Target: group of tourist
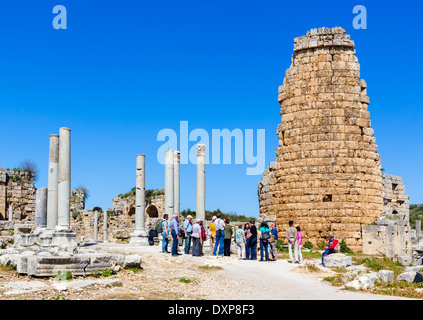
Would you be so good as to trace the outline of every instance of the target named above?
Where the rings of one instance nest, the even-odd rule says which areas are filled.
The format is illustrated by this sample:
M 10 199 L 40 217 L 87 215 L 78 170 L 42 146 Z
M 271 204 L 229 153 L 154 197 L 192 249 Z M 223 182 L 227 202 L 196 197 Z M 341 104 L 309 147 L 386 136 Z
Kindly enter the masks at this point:
M 169 217 L 166 213 L 161 223 L 160 231 L 163 237 L 162 248 L 162 253 L 169 253 L 168 248 L 170 237 L 172 237 L 172 247 L 171 252 L 172 256 L 178 256 L 182 254 L 178 252 L 178 244 L 180 239 L 185 240 L 184 253 L 199 256 L 203 256 L 203 243 L 209 237 L 213 248 L 212 252 L 213 256 L 231 256 L 231 243 L 233 237 L 236 245 L 238 258 L 244 260 L 257 260 L 257 245 L 259 245 L 260 251 L 260 261 L 277 261 L 277 243 L 279 236 L 275 223 L 271 223 L 270 228 L 264 220 L 257 229 L 254 219 L 245 224 L 239 224 L 235 231 L 230 224 L 230 219 L 222 218 L 220 213 L 212 218 L 212 221 L 207 232 L 202 221 L 198 220 L 193 224 L 193 217 L 188 215 L 181 228 L 178 219 L 178 215 L 175 213 L 169 223 Z M 290 220 L 286 232 L 286 239 L 288 243 L 289 263 L 293 263 L 300 264 L 303 260 L 302 253 L 303 241 L 303 237 L 300 226 L 294 227 L 294 222 Z M 322 263 L 325 256 L 332 253 L 339 252 L 339 245 L 333 234 L 329 232 L 329 243 L 322 255 Z

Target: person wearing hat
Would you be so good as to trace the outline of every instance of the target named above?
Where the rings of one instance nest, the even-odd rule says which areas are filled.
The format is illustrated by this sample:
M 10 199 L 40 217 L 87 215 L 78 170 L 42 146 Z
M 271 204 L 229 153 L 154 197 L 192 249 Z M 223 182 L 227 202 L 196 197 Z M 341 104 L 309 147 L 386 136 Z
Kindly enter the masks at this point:
M 324 257 L 330 254 L 336 253 L 339 252 L 339 247 L 338 240 L 335 239 L 333 233 L 329 233 L 328 238 L 329 236 L 329 243 L 330 244 L 326 245 L 326 249 L 322 254 L 322 265 L 324 265 Z
M 214 246 L 216 239 L 216 234 L 215 221 L 217 218 L 218 217 L 214 216 L 213 215 L 212 222 L 209 227 L 210 229 L 210 235 L 212 242 L 211 240 L 211 245 Z
M 186 220 L 185 220 L 183 224 L 183 228 L 185 236 L 185 254 L 189 254 L 191 243 L 192 225 L 192 216 L 190 215 L 188 215 Z

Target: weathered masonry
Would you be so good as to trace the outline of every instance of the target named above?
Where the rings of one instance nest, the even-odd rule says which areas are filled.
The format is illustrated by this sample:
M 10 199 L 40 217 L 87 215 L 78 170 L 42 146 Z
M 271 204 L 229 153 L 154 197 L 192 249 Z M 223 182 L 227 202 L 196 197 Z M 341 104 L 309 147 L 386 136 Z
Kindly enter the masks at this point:
M 282 121 L 277 130 L 279 145 L 276 151 L 277 158 L 265 171 L 258 190 L 260 213 L 262 217 L 276 215 L 278 228 L 284 231 L 290 219 L 301 226 L 306 238 L 315 245 L 321 244 L 329 232 L 334 232 L 337 238 L 345 240 L 350 248 L 356 251 L 363 251 L 362 226 L 373 223 L 381 217 L 384 211 L 384 185 L 381 160 L 371 124 L 368 108 L 369 102 L 366 82 L 360 78 L 360 65 L 355 54 L 354 43 L 341 27 L 331 29 L 323 28 L 310 30 L 307 35 L 295 39 L 291 66 L 286 72 L 283 84 L 279 89 L 279 99 Z

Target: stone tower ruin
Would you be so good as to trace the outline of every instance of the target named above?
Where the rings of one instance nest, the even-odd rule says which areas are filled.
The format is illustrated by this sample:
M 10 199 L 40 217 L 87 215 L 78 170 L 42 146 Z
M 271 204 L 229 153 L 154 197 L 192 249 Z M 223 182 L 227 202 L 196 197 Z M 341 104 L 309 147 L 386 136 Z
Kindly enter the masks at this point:
M 314 245 L 319 245 L 324 242 L 328 232 L 334 232 L 338 240 L 345 240 L 350 248 L 356 251 L 362 251 L 362 226 L 373 223 L 384 213 L 384 197 L 381 161 L 371 125 L 366 82 L 360 78 L 360 65 L 355 54 L 354 43 L 341 27 L 331 29 L 323 28 L 310 30 L 307 35 L 295 39 L 291 66 L 286 72 L 283 84 L 279 89 L 279 99 L 282 121 L 277 130 L 279 145 L 276 151 L 277 158 L 265 172 L 258 189 L 260 212 L 260 216 L 276 215 L 278 230 L 285 230 L 290 220 L 301 227 L 306 239 Z

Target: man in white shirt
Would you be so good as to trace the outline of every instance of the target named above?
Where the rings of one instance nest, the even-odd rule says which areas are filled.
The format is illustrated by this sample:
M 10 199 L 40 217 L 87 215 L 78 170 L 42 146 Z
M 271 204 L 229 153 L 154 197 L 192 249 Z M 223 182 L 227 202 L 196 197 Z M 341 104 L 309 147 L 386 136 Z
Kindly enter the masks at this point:
M 214 223 L 215 224 L 216 234 L 216 241 L 213 252 L 213 256 L 216 256 L 216 252 L 218 247 L 219 247 L 218 255 L 223 257 L 224 243 L 224 230 L 226 226 L 224 222 L 221 218 L 221 213 L 217 213 L 217 218 Z

